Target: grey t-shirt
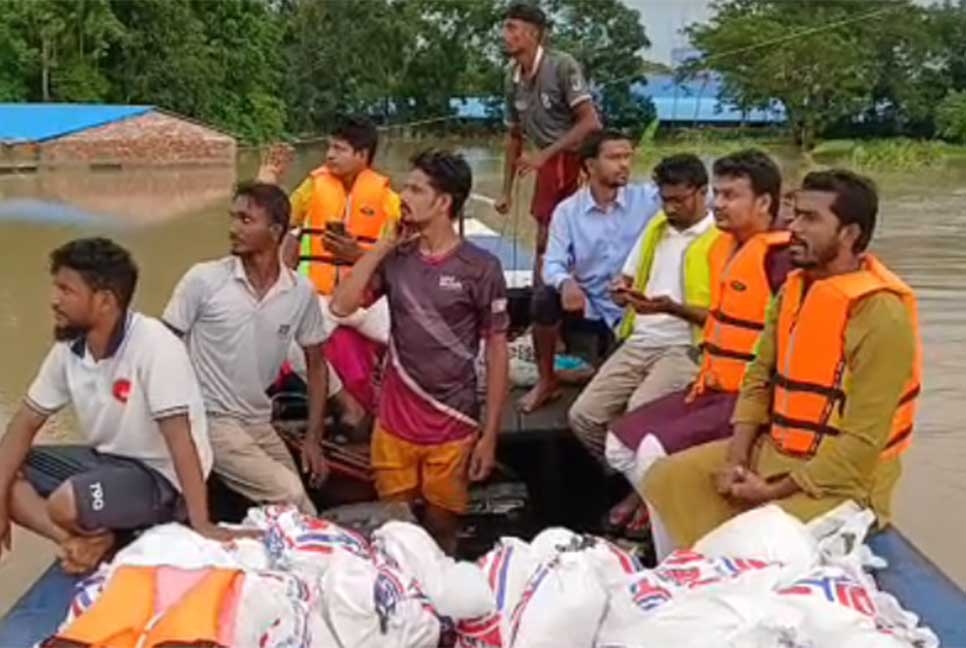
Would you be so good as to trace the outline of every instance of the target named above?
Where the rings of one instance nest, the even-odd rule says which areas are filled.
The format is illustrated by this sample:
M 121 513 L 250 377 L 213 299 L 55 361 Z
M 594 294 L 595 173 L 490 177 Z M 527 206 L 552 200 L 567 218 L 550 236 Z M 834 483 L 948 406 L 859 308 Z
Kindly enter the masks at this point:
M 516 63 L 508 69 L 505 81 L 506 115 L 508 124 L 519 124 L 526 138 L 538 147 L 543 148 L 551 145 L 571 129 L 575 122 L 574 109 L 577 105 L 592 98 L 580 66 L 573 57 L 566 53 L 540 48 L 537 55 L 535 74 L 526 79 Z
M 303 348 L 323 343 L 328 335 L 314 288 L 305 278 L 282 266 L 277 283 L 259 300 L 249 282 L 241 262 L 236 256 L 197 264 L 188 271 L 177 286 L 163 314 L 163 321 L 185 335 L 188 351 L 200 384 L 207 411 L 212 414 L 232 416 L 253 424 L 270 422 L 272 404 L 265 391 L 276 378 L 293 341 Z

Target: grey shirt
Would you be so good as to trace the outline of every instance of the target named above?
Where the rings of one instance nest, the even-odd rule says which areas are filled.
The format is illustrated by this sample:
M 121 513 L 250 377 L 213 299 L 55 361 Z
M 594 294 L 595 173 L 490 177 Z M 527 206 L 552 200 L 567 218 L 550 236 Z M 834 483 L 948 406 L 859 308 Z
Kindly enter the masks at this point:
M 573 57 L 566 53 L 540 48 L 537 53 L 534 73 L 527 79 L 517 63 L 510 66 L 505 79 L 506 114 L 508 125 L 520 125 L 526 138 L 540 148 L 546 148 L 558 140 L 572 128 L 576 120 L 574 110 L 577 105 L 592 98 L 580 66 Z
M 185 334 L 189 354 L 200 384 L 206 410 L 212 414 L 233 416 L 249 423 L 268 423 L 271 416 L 271 403 L 265 391 L 276 378 L 293 341 L 304 348 L 325 342 L 327 333 L 314 287 L 303 277 L 283 266 L 276 284 L 259 300 L 245 273 L 242 263 L 236 256 L 218 260 L 196 264 L 181 279 L 164 311 L 163 319 L 169 326 Z

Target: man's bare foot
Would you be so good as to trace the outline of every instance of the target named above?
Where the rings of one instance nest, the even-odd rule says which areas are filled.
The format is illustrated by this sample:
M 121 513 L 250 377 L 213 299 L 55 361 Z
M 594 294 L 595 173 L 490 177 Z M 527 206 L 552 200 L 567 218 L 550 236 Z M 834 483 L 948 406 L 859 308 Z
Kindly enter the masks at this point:
M 115 542 L 115 536 L 111 531 L 88 536 L 73 536 L 61 544 L 61 563 L 65 572 L 76 575 L 88 573 L 94 570 L 113 547 Z
M 561 392 L 556 379 L 550 380 L 540 379 L 531 389 L 528 393 L 519 399 L 518 404 L 518 409 L 524 413 L 529 413 L 560 398 Z

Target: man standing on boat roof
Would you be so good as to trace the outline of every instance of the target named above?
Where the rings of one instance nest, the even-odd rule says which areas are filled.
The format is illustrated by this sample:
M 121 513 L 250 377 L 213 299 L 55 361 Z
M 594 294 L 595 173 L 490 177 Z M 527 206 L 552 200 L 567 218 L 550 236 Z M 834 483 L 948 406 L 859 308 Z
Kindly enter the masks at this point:
M 513 59 L 505 79 L 506 120 L 509 130 L 506 142 L 503 194 L 494 207 L 500 214 L 508 213 L 519 190 L 520 177 L 530 173 L 536 174 L 530 211 L 537 224 L 535 264 L 533 282 L 536 290 L 542 282 L 543 258 L 547 245 L 550 222 L 557 205 L 577 190 L 581 171 L 579 147 L 589 134 L 601 128 L 601 123 L 580 65 L 570 54 L 542 47 L 548 24 L 547 17 L 539 7 L 523 2 L 511 4 L 504 15 L 503 38 L 507 54 Z M 553 395 L 547 388 L 547 380 L 543 380 L 521 405 L 527 411 L 536 409 Z M 534 330 L 534 348 L 540 345 Z
M 50 253 L 55 343 L 47 355 L 22 404 L 9 423 L 0 446 L 0 553 L 11 548 L 11 521 L 58 543 L 63 567 L 69 574 L 93 570 L 115 542 L 114 532 L 139 529 L 176 520 L 189 523 L 198 533 L 217 540 L 229 540 L 236 535 L 210 523 L 205 480 L 213 463 L 202 397 L 184 345 L 160 322 L 129 309 L 139 272 L 128 252 L 107 238 L 73 240 Z M 30 446 L 48 418 L 69 404 L 74 405 L 83 444 Z
M 796 195 L 791 230 L 791 261 L 796 267 L 768 310 L 754 358 L 747 367 L 732 419 L 734 430 L 730 439 L 711 442 L 655 462 L 640 487 L 677 547 L 687 547 L 716 526 L 743 511 L 772 502 L 805 522 L 849 500 L 875 511 L 880 528 L 891 521 L 891 498 L 901 471 L 901 454 L 909 447 L 920 386 L 922 356 L 915 295 L 909 287 L 866 250 L 875 228 L 878 200 L 873 183 L 844 169 L 809 173 Z
M 231 256 L 194 265 L 178 283 L 162 317 L 166 324 L 184 338 L 204 396 L 214 457 L 214 471 L 229 487 L 257 503 L 290 503 L 309 514 L 316 513 L 289 450 L 271 424 L 272 404 L 266 392 L 276 378 L 293 342 L 302 349 L 307 367 L 309 412 L 308 428 L 301 450 L 301 467 L 315 486 L 321 483 L 329 472 L 321 448 L 329 378 L 321 347 L 327 334 L 312 284 L 282 263 L 278 248 L 289 227 L 289 200 L 276 185 L 254 182 L 238 186 L 230 208 Z
M 453 227 L 472 189 L 472 174 L 464 158 L 445 151 L 426 151 L 413 158 L 413 167 L 401 192 L 403 217 L 399 231 L 391 238 L 382 239 L 361 259 L 350 276 L 336 288 L 331 307 L 334 314 L 347 317 L 364 304 L 385 294 L 391 310 L 392 333 L 371 450 L 376 489 L 382 499 L 410 501 L 420 497 L 426 502 L 424 522 L 444 550 L 453 554 L 458 540 L 459 516 L 467 509 L 469 482 L 486 479 L 493 467 L 508 377 L 507 331 L 509 323 L 505 282 L 498 258 L 460 237 Z M 486 372 L 486 401 L 482 415 L 475 366 L 481 343 L 485 344 Z
M 372 245 L 394 227 L 400 216 L 400 197 L 391 189 L 389 179 L 372 168 L 378 144 L 378 130 L 369 119 L 359 116 L 341 117 L 329 137 L 324 164 L 314 170 L 291 194 L 292 227 L 282 246 L 284 260 L 312 282 L 319 295 L 319 303 L 332 335 L 324 348 L 328 359 L 346 388 L 338 392 L 335 400 L 344 423 L 354 426 L 364 419 L 365 411 L 374 408 L 374 396 L 370 380 L 377 358 L 389 339 L 389 318 L 386 300 L 381 300 L 347 318 L 332 318 L 328 308 L 328 302 L 336 286 L 348 276 L 351 268 Z M 270 157 L 259 170 L 258 180 L 278 184 L 285 170 L 286 160 Z

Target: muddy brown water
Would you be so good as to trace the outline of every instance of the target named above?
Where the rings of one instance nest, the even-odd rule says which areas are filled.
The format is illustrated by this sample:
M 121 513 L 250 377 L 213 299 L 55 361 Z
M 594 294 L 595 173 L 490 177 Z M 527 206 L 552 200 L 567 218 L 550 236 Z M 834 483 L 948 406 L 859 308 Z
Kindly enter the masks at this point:
M 252 176 L 258 160 L 255 153 L 242 153 L 237 169 L 192 169 L 109 172 L 61 171 L 20 176 L 0 176 L 0 344 L 0 425 L 6 426 L 51 342 L 46 255 L 54 247 L 74 237 L 97 234 L 111 236 L 130 248 L 142 269 L 135 307 L 151 315 L 160 313 L 176 281 L 191 264 L 226 253 L 227 206 L 233 181 Z M 882 191 L 881 222 L 872 248 L 919 292 L 925 355 L 925 382 L 915 444 L 905 457 L 904 473 L 896 499 L 897 526 L 962 586 L 966 586 L 966 556 L 958 542 L 966 533 L 966 435 L 960 427 L 966 420 L 966 227 L 966 168 L 942 168 L 900 173 L 874 174 Z M 19 530 L 14 537 L 14 551 L 0 558 L 0 614 L 8 608 L 52 558 L 54 550 L 45 542 Z M 497 147 L 475 143 L 461 147 L 474 166 L 475 192 L 492 198 L 498 190 L 502 165 Z M 469 211 L 498 231 L 527 238 L 533 233 L 525 216 L 516 221 L 496 216 L 485 203 L 475 201 Z M 380 165 L 398 180 L 406 170 L 406 161 L 417 143 L 392 142 L 380 157 Z M 285 183 L 290 186 L 321 160 L 321 148 L 301 148 Z M 74 431 L 69 413 L 52 421 L 43 433 L 49 439 L 70 439 Z M 22 199 L 48 200 L 101 218 L 71 222 L 65 208 L 38 208 Z M 787 171 L 800 171 L 800 163 L 789 158 L 783 162 Z

